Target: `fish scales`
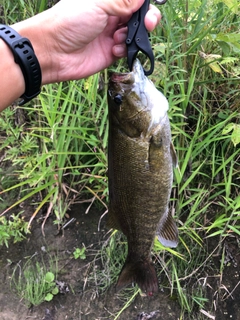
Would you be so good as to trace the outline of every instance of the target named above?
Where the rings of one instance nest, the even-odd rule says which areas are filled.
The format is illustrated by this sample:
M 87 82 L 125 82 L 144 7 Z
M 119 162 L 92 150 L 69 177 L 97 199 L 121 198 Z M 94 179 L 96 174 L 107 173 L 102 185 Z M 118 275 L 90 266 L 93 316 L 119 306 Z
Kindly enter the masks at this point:
M 158 282 L 151 258 L 151 251 L 154 238 L 157 234 L 160 241 L 165 245 L 176 247 L 178 240 L 177 229 L 171 216 L 168 212 L 168 204 L 171 191 L 173 176 L 173 166 L 176 161 L 176 157 L 171 142 L 170 124 L 167 114 L 168 104 L 166 99 L 145 76 L 140 62 L 135 60 L 132 73 L 124 74 L 114 73 L 111 77 L 109 84 L 108 96 L 109 114 L 108 172 L 109 186 L 109 219 L 111 226 L 122 231 L 126 235 L 128 244 L 128 256 L 121 272 L 117 285 L 118 290 L 131 282 L 136 282 L 143 291 L 150 293 L 158 291 Z
M 169 200 L 163 192 L 164 188 L 171 189 L 172 175 L 167 175 L 163 173 L 171 168 L 171 164 L 167 159 L 161 165 L 158 175 L 150 169 L 154 166 L 149 158 L 149 169 L 146 162 L 148 155 L 146 152 L 148 145 L 148 141 L 136 145 L 136 141 L 130 139 L 126 136 L 122 136 L 121 140 L 116 138 L 120 137 L 117 129 L 113 129 L 109 142 L 109 148 L 112 149 L 111 154 L 111 163 L 119 164 L 116 166 L 109 164 L 109 182 L 111 186 L 110 191 L 110 208 L 115 214 L 121 207 L 121 216 L 117 215 L 115 218 L 118 226 L 133 244 L 134 250 L 139 244 L 137 240 L 139 236 L 141 250 L 144 246 L 144 242 L 142 243 L 141 238 L 148 239 L 151 244 L 155 235 L 159 220 L 159 211 L 165 210 Z M 159 173 L 162 176 L 162 188 L 159 188 Z M 150 254 L 149 245 L 144 252 Z M 149 238 L 149 228 L 153 236 Z M 138 214 L 136 219 L 134 212 Z M 136 159 L 135 154 L 139 155 Z M 141 216 L 137 213 L 141 212 Z M 126 147 L 130 149 L 127 151 Z

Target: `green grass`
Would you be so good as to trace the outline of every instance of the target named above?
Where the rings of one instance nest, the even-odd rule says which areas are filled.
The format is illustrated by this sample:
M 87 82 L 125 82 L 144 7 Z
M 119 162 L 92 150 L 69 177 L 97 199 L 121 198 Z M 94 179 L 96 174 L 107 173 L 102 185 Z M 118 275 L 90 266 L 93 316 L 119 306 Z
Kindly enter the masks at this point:
M 16 188 L 21 188 L 21 198 L 6 209 L 4 213 L 18 205 L 25 200 L 30 200 L 40 193 L 42 199 L 35 207 L 32 219 L 46 203 L 55 214 L 57 223 L 61 223 L 68 208 L 77 199 L 88 193 L 101 200 L 107 197 L 106 167 L 107 127 L 106 119 L 107 115 L 105 106 L 106 98 L 102 98 L 93 90 L 98 82 L 99 75 L 95 75 L 85 81 L 71 82 L 63 88 L 63 84 L 46 86 L 35 105 L 28 105 L 22 109 L 29 116 L 29 125 L 20 128 L 11 126 L 1 147 L 4 150 L 8 145 L 5 160 L 10 160 L 16 170 L 14 174 L 18 175 L 18 183 L 4 189 L 1 194 L 7 193 Z M 11 122 L 6 117 L 4 121 Z M 86 104 L 90 105 L 86 109 Z
M 197 282 L 215 252 L 220 252 L 223 241 L 231 235 L 239 235 L 240 204 L 239 191 L 240 146 L 239 85 L 240 69 L 239 20 L 240 8 L 238 0 L 225 1 L 183 0 L 176 2 L 170 0 L 160 8 L 163 16 L 160 27 L 151 34 L 156 60 L 154 73 L 151 77 L 155 84 L 168 98 L 170 106 L 169 115 L 171 123 L 173 142 L 178 155 L 179 165 L 175 172 L 170 208 L 179 224 L 180 242 L 176 249 L 170 250 L 155 242 L 153 253 L 163 285 L 180 304 L 182 311 L 182 318 L 196 317 L 206 304 L 205 290 Z M 19 108 L 9 108 L 0 115 L 0 130 L 1 150 L 5 152 L 5 161 L 11 164 L 11 172 L 0 172 L 0 197 L 3 199 L 12 192 L 19 195 L 17 201 L 11 201 L 9 206 L 3 206 L 3 213 L 7 214 L 13 207 L 16 213 L 19 205 L 26 200 L 33 203 L 31 222 L 44 205 L 49 213 L 54 212 L 56 224 L 61 224 L 69 207 L 79 200 L 90 199 L 97 206 L 107 206 L 108 200 L 107 177 L 107 115 L 106 86 L 101 90 L 102 84 L 107 82 L 108 75 L 106 71 L 83 80 L 45 86 L 40 96 L 21 109 L 24 118 L 20 125 L 15 124 Z M 116 281 L 126 254 L 126 241 L 117 233 L 110 237 L 96 256 L 94 261 L 98 266 L 94 279 L 95 284 L 101 294 Z M 46 8 L 46 1 L 19 1 L 11 3 L 4 0 L 2 20 L 11 23 L 18 19 L 27 17 Z M 124 293 L 125 307 L 132 301 L 139 291 L 137 287 Z M 209 238 L 219 244 L 209 253 L 205 245 Z M 122 60 L 110 70 L 124 70 L 126 63 Z M 215 272 L 222 275 L 224 265 Z M 119 318 L 122 308 L 114 317 Z
M 34 257 L 29 258 L 25 264 L 20 261 L 14 269 L 11 279 L 11 288 L 17 293 L 20 298 L 28 307 L 35 306 L 39 305 L 45 301 L 51 301 L 55 295 L 59 294 L 59 291 L 55 281 L 58 273 L 58 269 L 57 258 L 54 262 L 55 257 L 48 256 L 48 263 L 46 263 L 42 260 L 40 263 L 37 259 L 35 255 Z

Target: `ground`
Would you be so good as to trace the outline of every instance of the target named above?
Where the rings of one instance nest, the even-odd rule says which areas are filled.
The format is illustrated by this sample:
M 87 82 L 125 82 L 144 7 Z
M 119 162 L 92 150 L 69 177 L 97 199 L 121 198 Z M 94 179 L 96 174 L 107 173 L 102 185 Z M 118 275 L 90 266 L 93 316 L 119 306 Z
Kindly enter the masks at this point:
M 170 298 L 169 292 L 161 291 L 153 297 L 143 297 L 138 294 L 133 303 L 116 319 L 116 314 L 124 304 L 119 295 L 115 293 L 114 286 L 110 286 L 107 291 L 101 294 L 92 282 L 87 281 L 93 271 L 91 261 L 106 239 L 107 230 L 104 226 L 104 220 L 99 232 L 98 225 L 102 212 L 93 208 L 86 215 L 84 206 L 75 206 L 69 215 L 77 219 L 64 229 L 64 233 L 59 233 L 50 217 L 45 226 L 45 238 L 42 233 L 41 228 L 42 221 L 40 217 L 34 221 L 31 234 L 24 241 L 14 244 L 10 244 L 9 248 L 0 247 L 0 267 L 2 271 L 0 275 L 0 320 L 23 320 L 27 319 L 60 320 L 77 320 L 82 319 L 89 320 L 112 319 L 142 320 L 153 319 L 176 320 L 180 319 L 181 311 L 178 302 Z M 226 254 L 225 267 L 222 277 L 213 273 L 219 263 L 219 256 L 217 252 L 213 255 L 210 267 L 205 268 L 201 278 L 199 276 L 199 284 L 205 291 L 209 300 L 204 310 L 198 312 L 196 316 L 185 315 L 183 320 L 195 319 L 240 320 L 240 296 L 239 273 L 240 257 L 238 243 L 234 237 L 223 246 Z M 55 296 L 51 302 L 43 302 L 40 306 L 28 307 L 20 299 L 11 283 L 13 271 L 18 265 L 23 266 L 24 262 L 35 257 L 42 257 L 46 261 L 57 256 L 59 272 L 58 280 L 65 284 L 69 291 Z M 87 249 L 86 254 L 86 260 L 74 259 L 72 255 L 75 249 L 84 245 Z M 210 253 L 214 245 L 213 241 L 208 243 Z
M 240 320 L 240 238 L 234 234 L 232 237 L 230 236 L 224 241 L 221 252 L 216 251 L 213 255 L 212 263 L 213 267 L 209 272 L 205 285 L 207 288 L 207 296 L 209 300 L 208 306 L 212 305 L 212 309 L 214 310 L 215 318 L 217 320 L 223 320 L 227 319 Z M 221 274 L 214 272 L 216 270 L 215 266 L 218 266 L 219 271 L 221 262 L 220 257 L 221 255 L 221 258 L 223 253 L 225 257 L 222 268 L 224 270 Z M 213 243 L 216 243 L 216 240 L 210 240 L 208 249 L 211 250 L 216 244 L 213 247 Z
M 84 283 L 90 268 L 90 263 L 96 251 L 102 244 L 107 230 L 104 228 L 98 232 L 98 222 L 102 213 L 96 210 L 92 210 L 87 214 L 85 214 L 85 208 L 81 208 L 76 208 L 70 213 L 71 217 L 75 217 L 76 221 L 70 225 L 65 229 L 64 234 L 57 234 L 57 229 L 50 218 L 45 227 L 45 237 L 43 237 L 41 229 L 41 221 L 35 220 L 31 235 L 25 240 L 19 243 L 11 244 L 7 250 L 5 246 L 0 249 L 0 267 L 2 271 L 0 278 L 1 287 L 0 300 L 0 320 L 21 320 L 30 319 L 61 320 L 66 319 L 73 320 L 84 319 L 88 320 L 107 319 L 114 319 L 114 315 L 120 310 L 123 303 L 115 292 L 113 285 L 103 294 L 99 295 L 97 289 L 88 284 L 84 287 Z M 67 284 L 70 292 L 63 294 L 59 294 L 50 302 L 44 302 L 40 306 L 28 308 L 20 299 L 15 290 L 10 287 L 11 279 L 13 271 L 17 264 L 28 259 L 37 254 L 45 259 L 49 259 L 49 255 L 58 257 L 60 272 L 58 279 Z M 152 297 L 144 297 L 138 296 L 135 301 L 118 319 L 145 319 L 142 314 L 144 313 L 150 316 L 151 312 L 158 311 L 153 319 L 170 319 L 174 320 L 179 318 L 180 313 L 180 309 L 177 302 L 171 301 L 169 297 L 164 295 L 164 293 L 160 293 Z M 72 254 L 75 248 L 80 247 L 84 244 L 87 248 L 87 260 L 73 259 Z

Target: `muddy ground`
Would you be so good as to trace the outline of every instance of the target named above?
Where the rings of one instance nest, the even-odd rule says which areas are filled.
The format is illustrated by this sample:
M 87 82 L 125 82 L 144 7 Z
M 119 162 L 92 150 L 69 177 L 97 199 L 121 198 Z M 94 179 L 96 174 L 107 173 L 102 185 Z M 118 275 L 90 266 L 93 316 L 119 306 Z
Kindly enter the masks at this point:
M 42 221 L 40 217 L 34 221 L 31 234 L 22 242 L 10 245 L 8 249 L 4 246 L 0 248 L 0 320 L 23 320 L 27 319 L 62 320 L 80 320 L 115 319 L 117 312 L 123 307 L 124 303 L 112 286 L 104 293 L 100 294 L 94 283 L 88 280 L 93 271 L 91 262 L 106 239 L 107 229 L 104 228 L 104 220 L 100 231 L 98 231 L 98 223 L 102 213 L 98 210 L 92 208 L 87 215 L 83 206 L 79 207 L 75 206 L 68 219 L 75 218 L 77 219 L 64 230 L 64 234 L 57 234 L 57 230 L 51 218 L 47 222 L 45 228 L 45 237 L 43 237 L 41 229 Z M 170 298 L 169 292 L 160 292 L 153 297 L 142 297 L 138 294 L 135 300 L 117 319 L 137 320 L 158 319 L 171 320 L 186 319 L 210 319 L 223 320 L 227 319 L 240 320 L 240 301 L 239 268 L 240 263 L 239 244 L 233 237 L 224 247 L 226 252 L 226 264 L 222 278 L 219 274 L 214 274 L 214 265 L 219 264 L 219 255 L 214 256 L 211 267 L 199 278 L 199 285 L 201 285 L 209 300 L 204 310 L 198 311 L 191 316 L 187 315 L 180 317 L 181 313 L 180 307 L 177 301 Z M 57 256 L 59 272 L 58 280 L 65 284 L 68 290 L 55 296 L 52 301 L 43 303 L 39 306 L 27 307 L 25 301 L 21 301 L 14 288 L 10 286 L 13 272 L 17 265 L 23 266 L 24 262 L 34 258 L 46 261 Z M 85 260 L 74 259 L 72 255 L 75 249 L 83 245 L 87 248 Z M 215 246 L 212 242 L 208 246 Z

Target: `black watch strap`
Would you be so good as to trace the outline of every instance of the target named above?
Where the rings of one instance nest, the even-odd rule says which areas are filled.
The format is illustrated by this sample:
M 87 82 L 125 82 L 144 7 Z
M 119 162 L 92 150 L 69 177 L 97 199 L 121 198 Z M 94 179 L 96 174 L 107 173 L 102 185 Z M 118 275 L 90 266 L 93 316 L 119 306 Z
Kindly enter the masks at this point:
M 0 37 L 9 47 L 13 53 L 15 62 L 19 65 L 23 74 L 25 82 L 25 93 L 21 97 L 22 99 L 18 105 L 22 105 L 29 101 L 38 95 L 41 91 L 41 85 L 42 77 L 40 65 L 36 56 L 34 50 L 30 41 L 26 38 L 21 37 L 15 30 L 8 26 L 0 24 Z

